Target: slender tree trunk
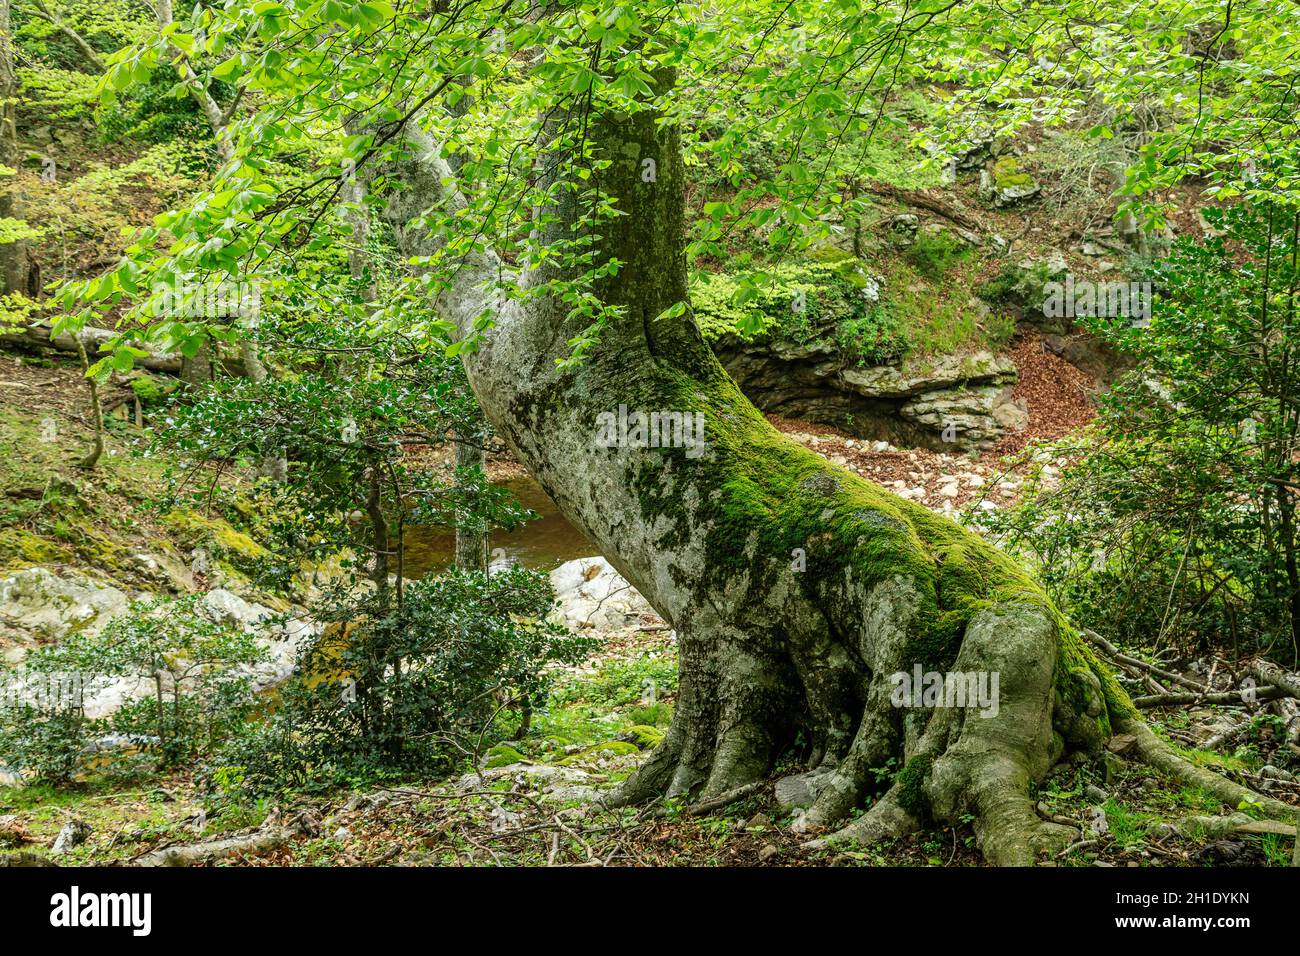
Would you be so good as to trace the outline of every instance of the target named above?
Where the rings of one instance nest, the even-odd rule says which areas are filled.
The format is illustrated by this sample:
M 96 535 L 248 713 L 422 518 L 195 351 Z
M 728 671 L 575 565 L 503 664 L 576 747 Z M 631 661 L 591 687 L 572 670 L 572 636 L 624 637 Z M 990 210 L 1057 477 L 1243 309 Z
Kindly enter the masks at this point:
M 175 59 L 175 67 L 181 80 L 204 115 L 212 131 L 222 163 L 229 163 L 233 156 L 233 146 L 229 132 L 230 115 L 216 101 L 191 66 L 187 55 L 177 47 L 168 45 Z M 174 22 L 172 0 L 153 0 L 154 6 L 160 27 L 165 29 Z
M 65 21 L 42 0 L 34 0 L 33 7 L 37 16 L 54 26 L 75 45 L 92 71 L 98 74 L 104 73 L 106 68 L 98 54 L 85 38 Z
M 1288 598 L 1287 603 L 1292 641 L 1292 667 L 1300 666 L 1300 568 L 1297 561 L 1296 548 L 1296 533 L 1294 519 L 1295 504 L 1289 489 L 1281 486 L 1275 486 L 1280 522 L 1280 531 L 1288 588 Z
M 87 353 L 81 338 L 76 338 L 81 364 L 88 385 L 91 407 L 93 435 L 93 443 L 91 451 L 80 461 L 79 467 L 86 470 L 93 470 L 104 451 L 104 419 L 102 403 L 100 397 L 98 383 L 95 377 L 88 374 L 90 365 Z
M 19 167 L 16 125 L 16 105 L 19 89 L 14 67 L 14 47 L 11 24 L 11 0 L 0 0 L 0 164 L 15 170 Z M 0 245 L 0 280 L 3 284 L 2 292 L 35 296 L 40 290 L 33 287 L 30 250 L 25 239 Z M 9 176 L 0 186 L 0 217 L 19 218 L 21 214 L 20 204 L 15 197 L 15 184 Z
M 370 522 L 373 554 L 373 560 L 371 566 L 371 579 L 380 595 L 386 594 L 388 587 L 389 562 L 388 558 L 390 545 L 388 522 L 382 504 L 382 478 L 378 464 L 373 464 L 370 469 L 369 476 L 370 485 L 366 505 L 367 515 Z
M 455 564 L 457 568 L 466 571 L 486 572 L 488 565 L 488 536 L 486 523 L 476 516 L 457 525 L 455 533 Z M 455 442 L 455 466 L 458 472 L 473 470 L 481 473 L 485 466 L 485 455 L 477 436 L 468 436 L 464 439 L 458 438 Z
M 229 125 L 233 117 L 234 104 L 224 110 L 213 97 L 204 83 L 194 71 L 186 54 L 175 46 L 169 46 L 175 58 L 175 67 L 183 83 L 209 124 L 222 164 L 228 165 L 234 157 L 234 146 Z M 268 372 L 262 360 L 257 342 L 250 332 L 240 338 L 239 349 L 245 374 L 256 383 L 267 379 Z M 160 27 L 165 28 L 175 21 L 171 0 L 153 0 Z M 241 316 L 245 320 L 251 317 Z

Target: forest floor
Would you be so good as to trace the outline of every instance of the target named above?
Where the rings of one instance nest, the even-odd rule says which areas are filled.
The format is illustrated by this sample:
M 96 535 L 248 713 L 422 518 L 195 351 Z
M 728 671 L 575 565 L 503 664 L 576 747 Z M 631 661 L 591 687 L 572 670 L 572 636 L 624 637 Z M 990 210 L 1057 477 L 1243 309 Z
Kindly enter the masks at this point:
M 619 812 L 600 809 L 591 798 L 626 777 L 662 736 L 671 719 L 677 676 L 676 646 L 663 622 L 648 614 L 635 625 L 603 635 L 601 651 L 583 667 L 562 674 L 525 739 L 495 746 L 445 779 L 404 781 L 352 790 L 225 801 L 221 810 L 196 789 L 188 773 L 151 775 L 122 782 L 92 778 L 69 790 L 0 788 L 0 852 L 29 849 L 45 853 L 69 821 L 88 824 L 88 837 L 57 859 L 63 864 L 126 864 L 157 849 L 221 837 L 278 832 L 276 845 L 224 858 L 220 865 L 981 865 L 971 827 L 937 828 L 865 850 L 848 846 L 813 853 L 801 848 L 808 836 L 795 831 L 798 814 L 776 806 L 770 789 L 698 817 L 675 802 Z M 183 551 L 190 543 L 141 507 L 160 467 L 131 451 L 138 438 L 130 421 L 113 423 L 101 479 L 76 483 L 75 462 L 87 433 L 80 374 L 67 364 L 23 361 L 0 355 L 0 434 L 7 448 L 0 464 L 0 503 L 10 515 L 5 566 L 33 558 L 85 568 L 112 557 L 127 574 L 131 547 L 142 541 Z M 1037 792 L 1042 815 L 1075 822 L 1088 837 L 1055 864 L 1097 866 L 1287 864 L 1293 837 L 1273 833 L 1208 837 L 1187 818 L 1236 812 L 1117 753 L 1059 765 Z M 777 425 L 815 450 L 894 490 L 906 490 L 931 507 L 948 511 L 986 496 L 997 504 L 1014 501 L 1019 482 L 994 453 L 979 457 L 883 449 L 823 427 L 778 420 Z M 1202 706 L 1149 713 L 1159 729 L 1197 759 L 1258 787 L 1260 770 L 1271 764 L 1294 769 L 1300 762 L 1286 747 L 1276 722 L 1260 712 L 1230 755 L 1194 749 L 1240 717 L 1240 709 Z M 1030 424 L 1002 454 L 1037 438 L 1057 437 L 1090 419 L 1089 380 L 1026 336 L 1017 345 Z M 1268 784 L 1272 796 L 1300 805 L 1300 784 L 1283 779 Z M 33 432 L 47 416 L 56 419 L 62 438 L 52 445 Z M 51 503 L 48 491 L 62 481 L 78 484 Z M 509 474 L 510 463 L 500 459 L 493 468 Z
M 478 772 L 467 769 L 441 780 L 413 780 L 349 790 L 233 803 L 225 812 L 209 813 L 187 774 L 159 775 L 123 785 L 91 780 L 76 790 L 0 789 L 0 838 L 16 849 L 49 847 L 67 822 L 79 820 L 91 828 L 87 840 L 60 857 L 60 863 L 123 865 L 163 847 L 283 829 L 279 845 L 225 858 L 218 865 L 679 865 L 724 866 L 772 865 L 981 866 L 970 826 L 936 828 L 865 850 L 850 846 L 812 853 L 801 848 L 807 836 L 795 831 L 797 815 L 777 807 L 769 789 L 702 816 L 692 815 L 676 802 L 614 812 L 598 808 L 591 797 L 626 777 L 659 738 L 671 717 L 676 677 L 676 653 L 670 635 L 650 622 L 605 635 L 603 649 L 587 666 L 563 675 L 525 740 L 496 745 L 480 756 Z M 1145 766 L 1108 752 L 1100 760 L 1060 764 L 1038 790 L 1040 813 L 1076 823 L 1089 839 L 1054 865 L 1115 866 L 1288 865 L 1292 839 L 1275 833 L 1212 838 L 1177 822 L 1196 816 L 1231 812 L 1203 791 L 1172 782 Z M 1264 724 L 1239 757 L 1186 751 L 1239 779 L 1280 748 Z M 1219 708 L 1173 712 L 1158 721 L 1165 732 L 1201 739 L 1219 724 Z M 1300 786 L 1273 793 L 1300 805 Z

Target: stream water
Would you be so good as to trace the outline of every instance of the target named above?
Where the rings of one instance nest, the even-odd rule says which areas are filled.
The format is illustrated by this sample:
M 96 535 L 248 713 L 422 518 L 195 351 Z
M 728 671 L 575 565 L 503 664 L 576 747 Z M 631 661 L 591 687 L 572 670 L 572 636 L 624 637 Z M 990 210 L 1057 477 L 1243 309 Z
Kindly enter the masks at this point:
M 489 556 L 493 563 L 507 562 L 547 572 L 565 561 L 598 553 L 595 546 L 560 514 L 553 502 L 533 480 L 525 477 L 502 482 L 500 486 L 509 489 L 522 505 L 537 513 L 540 517 L 511 532 L 493 531 L 489 541 Z M 452 564 L 454 557 L 454 531 L 443 526 L 415 526 L 406 530 L 403 559 L 406 577 L 418 578 L 444 570 Z

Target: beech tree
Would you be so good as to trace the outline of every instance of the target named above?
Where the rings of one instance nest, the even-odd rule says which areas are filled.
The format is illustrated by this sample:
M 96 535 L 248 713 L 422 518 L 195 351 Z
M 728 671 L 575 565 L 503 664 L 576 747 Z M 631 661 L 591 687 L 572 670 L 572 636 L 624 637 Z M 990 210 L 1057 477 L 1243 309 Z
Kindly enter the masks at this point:
M 493 428 L 557 504 L 678 632 L 681 693 L 667 739 L 609 800 L 620 805 L 667 795 L 703 802 L 732 796 L 763 779 L 797 732 L 810 744 L 803 781 L 813 801 L 805 822 L 828 836 L 867 841 L 969 816 L 987 859 L 1017 865 L 1064 847 L 1074 832 L 1035 814 L 1030 790 L 1068 750 L 1095 751 L 1122 734 L 1137 757 L 1234 805 L 1247 800 L 1274 817 L 1293 811 L 1191 763 L 1150 730 L 1115 679 L 1029 573 L 977 535 L 832 464 L 778 433 L 734 385 L 695 328 L 687 292 L 690 263 L 725 254 L 739 230 L 763 236 L 774 255 L 799 252 L 834 237 L 836 211 L 868 201 L 852 184 L 872 173 L 860 145 L 891 119 L 890 100 L 901 88 L 962 82 L 934 127 L 916 134 L 941 160 L 984 130 L 1011 136 L 1022 124 L 1075 121 L 1101 102 L 1113 116 L 1140 99 L 1165 117 L 1159 134 L 1145 135 L 1124 185 L 1120 214 L 1160 225 L 1160 191 L 1190 175 L 1210 178 L 1222 199 L 1260 191 L 1296 203 L 1293 40 L 1282 3 L 1157 3 L 1105 12 L 1089 4 L 937 0 L 864 6 L 853 0 L 741 0 L 724 4 L 461 2 L 258 0 L 178 17 L 168 35 L 113 56 L 104 84 L 108 96 L 185 50 L 190 69 L 237 85 L 248 111 L 230 122 L 231 156 L 207 194 L 144 229 L 118 269 L 64 293 L 70 328 L 113 306 L 130 308 L 122 334 L 167 345 L 195 333 L 196 322 L 152 318 L 150 299 L 190 272 L 263 276 L 270 287 L 311 294 L 298 252 L 345 242 L 347 182 L 363 175 L 371 215 L 392 224 L 413 267 L 401 293 L 374 305 L 373 323 L 396 334 L 446 336 Z M 955 708 L 896 708 L 890 699 L 892 673 L 922 670 L 998 673 L 1001 695 L 995 717 Z M 621 410 L 704 417 L 704 452 L 652 442 L 597 442 L 598 417 Z M 686 169 L 716 163 L 735 187 L 687 216 Z M 769 178 L 740 177 L 746 139 L 761 132 L 777 143 L 783 160 Z M 889 763 L 902 769 L 864 815 L 852 819 Z M 705 137 L 696 121 L 706 108 L 729 126 Z M 1250 160 L 1262 149 L 1272 160 L 1263 173 Z M 1126 135 L 1100 122 L 1095 136 Z

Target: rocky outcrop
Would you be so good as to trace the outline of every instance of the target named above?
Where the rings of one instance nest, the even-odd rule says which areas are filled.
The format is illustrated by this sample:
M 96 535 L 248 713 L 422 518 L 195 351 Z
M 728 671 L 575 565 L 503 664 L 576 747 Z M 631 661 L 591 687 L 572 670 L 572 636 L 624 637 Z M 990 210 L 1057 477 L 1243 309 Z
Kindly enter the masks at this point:
M 57 574 L 43 567 L 33 567 L 12 573 L 0 579 L 0 633 L 5 639 L 5 662 L 13 664 L 26 654 L 26 649 L 37 643 L 58 641 L 75 632 L 97 633 L 110 620 L 127 609 L 130 599 L 122 590 L 84 575 L 68 572 Z
M 1017 159 L 1010 155 L 1003 155 L 981 170 L 979 196 L 996 208 L 1003 209 L 1018 205 L 1036 197 L 1041 193 L 1041 187 L 1031 174 L 1021 168 Z
M 152 597 L 147 594 L 130 595 L 115 586 L 78 572 L 65 570 L 57 574 L 45 567 L 31 567 L 0 577 L 0 636 L 4 637 L 5 664 L 17 665 L 35 645 L 60 641 L 75 633 L 97 634 L 114 618 L 129 611 L 132 600 Z M 206 592 L 199 605 L 213 620 L 256 632 L 270 659 L 251 671 L 256 689 L 273 686 L 292 674 L 300 639 L 318 632 L 319 625 L 297 618 L 283 618 L 270 608 L 248 601 L 231 591 L 219 588 Z M 130 679 L 106 679 L 84 686 L 84 711 L 92 719 L 109 715 L 128 702 L 152 691 L 149 682 Z
M 846 365 L 836 345 L 825 340 L 805 345 L 786 342 L 747 342 L 728 336 L 714 345 L 726 368 L 749 398 L 765 412 L 842 428 L 858 437 L 947 451 L 989 449 L 1007 431 L 1022 428 L 1026 419 L 1024 407 L 1012 401 L 1011 388 L 1017 377 L 1012 361 L 985 351 L 934 358 L 910 358 L 897 365 L 870 366 Z

